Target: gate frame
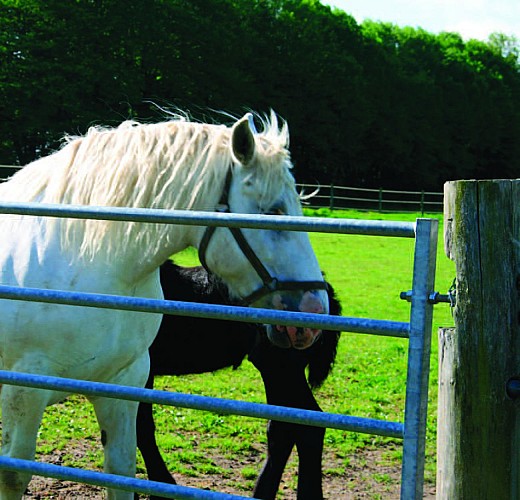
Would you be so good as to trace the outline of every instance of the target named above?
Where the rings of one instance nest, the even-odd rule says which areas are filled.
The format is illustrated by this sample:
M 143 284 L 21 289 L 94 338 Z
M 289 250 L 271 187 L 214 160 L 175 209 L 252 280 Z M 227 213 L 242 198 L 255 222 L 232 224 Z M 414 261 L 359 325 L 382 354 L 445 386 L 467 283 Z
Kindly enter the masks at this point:
M 0 213 L 112 220 L 269 229 L 401 237 L 415 237 L 412 290 L 405 293 L 405 298 L 411 302 L 410 322 L 406 323 L 360 318 L 332 317 L 307 313 L 293 313 L 258 309 L 256 318 L 240 316 L 234 320 L 320 327 L 357 333 L 365 333 L 409 338 L 404 424 L 363 418 L 232 401 L 243 405 L 264 406 L 261 417 L 281 420 L 403 438 L 401 500 L 419 500 L 423 495 L 427 406 L 432 323 L 438 223 L 436 219 L 417 219 L 415 223 L 305 217 L 252 215 L 160 210 L 2 202 L 0 206 Z M 60 476 L 58 466 L 4 457 L 0 457 L 0 468 L 27 472 L 144 493 L 156 492 L 165 497 L 227 499 L 245 497 L 157 483 L 138 479 L 64 467 L 65 474 Z M 100 296 L 111 300 L 106 303 L 97 299 L 100 295 L 50 290 L 27 289 L 0 285 L 0 298 L 27 300 L 132 310 L 201 316 L 219 314 L 221 318 L 234 319 L 229 311 L 217 312 L 226 306 L 206 306 L 206 311 L 182 310 L 184 303 L 118 296 Z M 0 371 L 0 382 L 27 386 L 63 389 L 63 383 L 80 381 Z M 125 398 L 139 401 L 158 402 L 152 395 L 137 393 Z M 87 394 L 90 389 L 77 386 L 72 392 Z M 113 386 L 153 393 L 165 392 L 119 386 Z M 364 423 L 382 426 L 376 432 Z M 92 386 L 112 386 L 108 384 L 84 382 Z M 324 416 L 326 421 L 320 421 L 313 413 Z M 271 409 L 277 414 L 265 417 Z M 106 397 L 122 397 L 120 393 Z M 197 491 L 197 498 L 191 490 Z M 24 376 L 32 379 L 22 380 Z
M 410 327 L 405 410 L 405 422 L 401 487 L 401 500 L 418 499 L 423 497 L 427 411 L 433 315 L 433 305 L 432 294 L 434 290 L 435 282 L 438 230 L 438 221 L 433 219 L 417 219 L 412 291 L 407 293 L 407 299 L 411 299 Z M 419 372 L 419 377 L 413 376 Z

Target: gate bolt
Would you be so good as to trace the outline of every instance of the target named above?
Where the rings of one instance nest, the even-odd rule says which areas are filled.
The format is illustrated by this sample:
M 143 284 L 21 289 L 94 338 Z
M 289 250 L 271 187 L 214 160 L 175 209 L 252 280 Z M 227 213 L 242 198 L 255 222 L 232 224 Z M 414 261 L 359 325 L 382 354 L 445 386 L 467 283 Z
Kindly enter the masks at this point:
M 432 304 L 442 303 L 441 302 L 453 304 L 454 303 L 454 299 L 453 295 L 449 294 L 441 294 L 438 292 L 431 292 L 428 297 L 428 302 Z M 400 293 L 400 299 L 405 301 L 411 302 L 413 293 L 413 290 L 405 291 Z

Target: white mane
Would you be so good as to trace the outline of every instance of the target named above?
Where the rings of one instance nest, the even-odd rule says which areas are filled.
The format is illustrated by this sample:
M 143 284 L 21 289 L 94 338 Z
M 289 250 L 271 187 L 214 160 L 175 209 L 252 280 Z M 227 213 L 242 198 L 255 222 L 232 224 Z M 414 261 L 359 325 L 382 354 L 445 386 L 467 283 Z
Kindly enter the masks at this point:
M 178 209 L 214 210 L 222 189 L 227 170 L 233 164 L 230 145 L 231 127 L 190 122 L 181 118 L 156 124 L 144 124 L 128 121 L 113 129 L 92 127 L 85 136 L 67 138 L 64 147 L 56 153 L 33 162 L 18 172 L 7 182 L 0 185 L 0 199 L 12 201 L 33 201 L 80 205 Z M 134 231 L 138 223 L 65 219 L 61 221 L 63 242 L 78 249 L 79 256 L 91 257 L 102 248 L 109 252 L 138 243 L 145 249 L 157 244 L 163 230 L 160 225 L 149 224 L 146 231 Z M 262 198 L 267 198 L 274 188 L 294 182 L 289 172 L 288 131 L 285 124 L 279 127 L 275 114 L 271 113 L 269 119 L 262 119 L 263 131 L 256 136 L 255 178 L 262 187 Z

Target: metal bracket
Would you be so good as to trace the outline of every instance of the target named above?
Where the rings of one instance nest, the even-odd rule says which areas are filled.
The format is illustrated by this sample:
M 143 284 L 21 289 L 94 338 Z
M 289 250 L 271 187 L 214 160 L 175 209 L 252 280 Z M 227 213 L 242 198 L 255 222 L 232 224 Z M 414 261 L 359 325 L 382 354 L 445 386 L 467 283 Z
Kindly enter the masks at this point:
M 455 295 L 449 292 L 446 294 L 441 294 L 435 291 L 429 294 L 428 298 L 428 302 L 432 304 L 443 303 L 449 303 L 453 307 L 455 304 Z M 413 290 L 405 291 L 400 293 L 400 299 L 409 302 L 412 300 Z
M 446 295 L 435 291 L 429 294 L 428 298 L 428 302 L 432 304 L 443 303 L 449 303 L 452 308 L 455 306 L 456 302 L 456 278 L 455 278 Z M 413 290 L 409 290 L 400 293 L 400 299 L 405 301 L 411 302 L 413 293 Z

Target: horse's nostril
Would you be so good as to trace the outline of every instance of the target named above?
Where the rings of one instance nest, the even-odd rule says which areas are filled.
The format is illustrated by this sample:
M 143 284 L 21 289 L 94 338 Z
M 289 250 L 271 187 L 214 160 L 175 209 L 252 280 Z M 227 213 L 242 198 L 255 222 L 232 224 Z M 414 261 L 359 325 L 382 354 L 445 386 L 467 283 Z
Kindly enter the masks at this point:
M 319 338 L 322 330 L 305 327 L 285 326 L 277 325 L 272 327 L 268 327 L 268 337 L 273 344 L 279 347 L 292 347 L 296 349 L 306 349 L 313 345 L 315 341 Z M 279 310 L 296 311 L 307 313 L 325 313 L 326 310 L 318 294 L 309 291 L 302 294 L 301 292 L 290 292 L 282 294 L 278 293 L 272 295 L 271 299 L 271 303 L 274 308 Z
M 300 327 L 295 329 L 295 334 L 298 338 L 299 337 L 303 336 L 306 332 L 305 332 L 303 327 Z
M 291 348 L 291 342 L 286 330 L 286 326 L 276 325 L 277 326 L 271 325 L 266 325 L 267 335 L 271 343 L 276 346 L 280 348 Z

